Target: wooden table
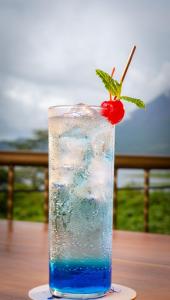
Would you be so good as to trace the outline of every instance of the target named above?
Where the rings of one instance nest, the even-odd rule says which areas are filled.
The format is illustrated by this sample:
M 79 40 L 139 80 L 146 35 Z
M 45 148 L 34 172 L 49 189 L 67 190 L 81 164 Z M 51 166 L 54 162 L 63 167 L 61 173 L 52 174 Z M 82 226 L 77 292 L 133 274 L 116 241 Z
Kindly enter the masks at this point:
M 137 291 L 138 295 L 137 299 L 142 300 L 170 300 L 170 236 L 153 234 L 138 233 L 115 231 L 113 241 L 113 282 L 132 287 Z M 16 222 L 0 221 L 0 299 L 5 300 L 23 300 L 28 299 L 28 290 L 38 285 L 44 284 L 48 282 L 48 234 L 47 225 L 41 223 L 21 222 Z

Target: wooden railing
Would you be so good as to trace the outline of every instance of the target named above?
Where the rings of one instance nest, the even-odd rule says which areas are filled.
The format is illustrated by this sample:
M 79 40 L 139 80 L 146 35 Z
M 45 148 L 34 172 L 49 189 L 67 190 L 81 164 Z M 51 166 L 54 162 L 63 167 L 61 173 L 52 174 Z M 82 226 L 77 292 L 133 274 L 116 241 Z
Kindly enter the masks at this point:
M 144 230 L 145 232 L 149 232 L 149 191 L 150 189 L 154 189 L 155 187 L 150 186 L 150 171 L 155 169 L 157 170 L 162 169 L 160 170 L 165 170 L 170 169 L 170 157 L 145 156 L 132 156 L 126 155 L 122 156 L 118 155 L 115 160 L 115 166 L 114 187 L 114 211 L 113 209 L 114 215 L 113 221 L 114 223 L 114 228 L 118 227 L 117 226 L 117 194 L 118 190 L 117 186 L 118 170 L 121 169 L 140 169 L 144 170 L 144 188 L 143 186 L 144 194 L 144 207 L 143 211 L 144 215 Z M 132 189 L 141 190 L 141 187 L 134 187 L 126 188 L 128 187 L 124 187 L 120 189 L 123 190 L 127 190 Z M 158 187 L 156 188 L 163 189 L 167 188 L 170 189 L 170 184 L 169 186 Z
M 17 166 L 27 166 L 40 167 L 44 167 L 44 220 L 46 224 L 48 221 L 48 157 L 47 153 L 43 153 L 25 152 L 19 151 L 17 152 L 0 152 L 0 166 L 8 166 L 8 175 L 7 196 L 7 219 L 12 220 L 13 218 L 13 207 L 14 191 L 14 167 Z M 17 190 L 17 192 L 21 191 L 22 190 Z M 33 191 L 37 191 L 35 190 L 30 190 Z
M 114 226 L 116 229 L 117 223 L 117 196 L 118 188 L 117 184 L 118 172 L 119 169 L 140 169 L 144 170 L 144 231 L 147 232 L 149 231 L 149 190 L 152 188 L 149 183 L 150 170 L 157 169 L 170 169 L 170 157 L 162 157 L 140 156 L 117 155 L 115 159 L 115 164 L 114 187 Z M 45 176 L 44 183 L 44 210 L 45 222 L 48 223 L 48 157 L 47 153 L 21 152 L 0 152 L 0 166 L 8 166 L 8 175 L 7 198 L 7 217 L 10 221 L 13 217 L 13 208 L 14 186 L 14 170 L 15 166 L 32 166 L 37 167 L 39 166 L 44 167 L 44 172 Z M 137 189 L 141 189 L 141 187 L 134 187 Z M 128 189 L 134 189 L 133 187 Z M 122 189 L 126 189 L 128 188 L 120 188 Z M 170 188 L 169 186 L 165 188 Z

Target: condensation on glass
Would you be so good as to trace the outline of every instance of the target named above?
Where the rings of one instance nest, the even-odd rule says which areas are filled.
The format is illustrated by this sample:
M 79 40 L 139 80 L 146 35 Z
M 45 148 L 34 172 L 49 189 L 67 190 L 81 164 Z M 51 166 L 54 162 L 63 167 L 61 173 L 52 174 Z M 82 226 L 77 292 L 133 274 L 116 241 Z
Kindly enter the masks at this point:
M 111 263 L 112 249 L 112 216 L 114 147 L 114 128 L 105 118 L 100 115 L 100 108 L 95 106 L 91 107 L 82 104 L 74 106 L 69 106 L 53 107 L 49 108 L 49 275 L 49 282 L 51 293 L 56 296 L 78 298 L 93 298 L 104 295 L 111 287 L 111 273 L 112 267 Z

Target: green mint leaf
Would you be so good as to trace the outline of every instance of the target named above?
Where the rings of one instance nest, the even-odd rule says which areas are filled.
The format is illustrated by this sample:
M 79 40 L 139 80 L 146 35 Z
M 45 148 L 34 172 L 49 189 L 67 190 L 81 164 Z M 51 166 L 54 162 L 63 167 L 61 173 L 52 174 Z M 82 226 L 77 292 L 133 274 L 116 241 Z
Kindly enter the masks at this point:
M 118 97 L 120 97 L 121 91 L 121 89 L 122 85 L 115 80 L 107 73 L 101 70 L 97 69 L 96 72 L 96 74 L 100 77 L 104 84 L 106 89 L 107 89 L 111 95 Z
M 139 99 L 133 98 L 126 96 L 120 96 L 120 99 L 133 103 L 139 107 L 140 108 L 145 108 L 145 105 L 143 101 Z
M 119 99 L 121 95 L 122 85 L 122 83 L 120 83 L 116 80 L 114 80 L 116 87 L 117 92 L 116 97 Z

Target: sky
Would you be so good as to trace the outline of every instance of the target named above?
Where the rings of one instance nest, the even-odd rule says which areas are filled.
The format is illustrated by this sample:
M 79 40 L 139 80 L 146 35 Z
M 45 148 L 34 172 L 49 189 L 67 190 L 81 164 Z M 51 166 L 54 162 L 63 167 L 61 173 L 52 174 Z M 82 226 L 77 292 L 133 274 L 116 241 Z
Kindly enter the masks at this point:
M 97 67 L 109 73 L 114 65 L 116 67 L 115 78 L 119 80 L 131 49 L 135 43 L 137 49 L 124 83 L 123 94 L 141 99 L 148 103 L 157 96 L 170 90 L 170 0 L 158 0 L 152 1 L 144 0 L 140 1 L 132 0 L 88 0 L 84 1 L 76 0 L 31 0 L 27 1 L 21 0 L 0 0 L 0 140 L 6 140 L 30 136 L 34 129 L 47 128 L 47 111 L 49 106 L 53 105 L 74 104 L 82 102 L 91 105 L 99 105 L 104 100 L 108 100 L 108 95 L 101 82 L 94 72 Z M 129 103 L 126 107 L 126 118 L 130 117 L 132 112 L 136 107 Z

